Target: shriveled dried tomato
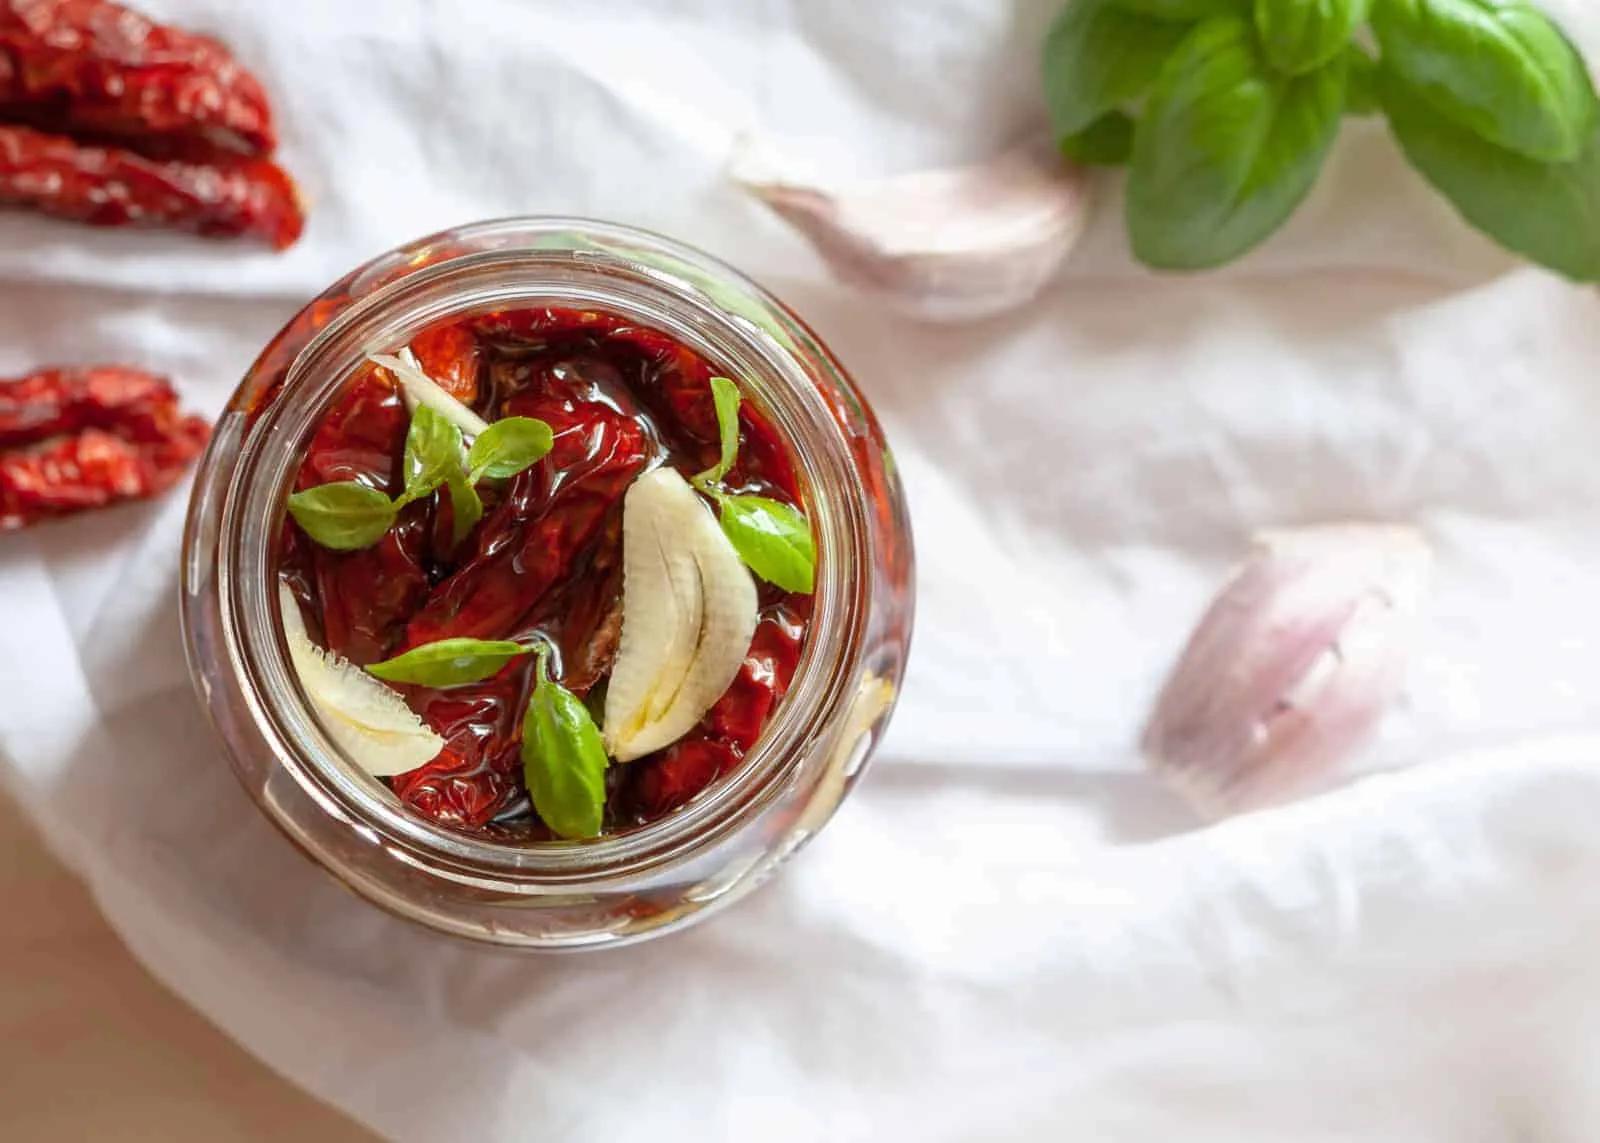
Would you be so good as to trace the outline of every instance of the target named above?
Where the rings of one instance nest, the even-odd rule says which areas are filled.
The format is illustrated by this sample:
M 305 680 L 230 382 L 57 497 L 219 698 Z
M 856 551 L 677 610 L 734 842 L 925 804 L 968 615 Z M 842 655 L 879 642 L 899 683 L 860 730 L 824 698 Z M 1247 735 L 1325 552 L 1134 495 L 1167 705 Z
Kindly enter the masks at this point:
M 182 419 L 176 393 L 168 379 L 141 371 L 115 366 L 46 369 L 16 379 L 0 380 L 0 447 L 12 447 L 87 428 L 105 429 L 135 441 L 158 442 L 171 437 Z
M 361 666 L 385 658 L 403 631 L 404 624 L 426 599 L 429 585 L 423 562 L 430 530 L 426 504 L 409 505 L 396 525 L 372 548 L 344 553 L 312 545 L 312 574 L 320 604 L 320 615 L 328 647 Z M 397 492 L 397 468 L 410 418 L 399 393 L 380 371 L 368 369 L 354 379 L 315 432 L 297 478 L 297 487 L 306 488 L 337 481 L 358 480 L 387 493 Z
M 410 346 L 426 374 L 454 397 L 470 405 L 477 397 L 482 354 L 477 340 L 470 328 L 463 324 L 451 322 L 431 327 L 412 339 Z
M 123 6 L 101 0 L 0 0 L 0 115 L 24 118 L 56 130 L 112 134 L 137 139 L 176 139 L 200 141 L 257 156 L 271 153 L 277 140 L 270 105 L 261 84 L 222 44 L 211 38 L 159 24 Z
M 24 206 L 55 217 L 104 226 L 144 226 L 173 228 L 210 236 L 253 236 L 281 249 L 291 245 L 303 231 L 304 216 L 297 188 L 285 170 L 265 159 L 234 159 L 203 162 L 152 159 L 118 147 L 95 146 L 17 126 L 0 126 L 0 203 Z
M 0 453 L 0 531 L 16 529 L 41 520 L 158 494 L 175 483 L 204 446 L 210 428 L 201 417 L 181 418 L 170 434 L 157 440 L 133 441 L 96 428 Z
M 600 533 L 609 514 L 648 458 L 647 440 L 639 424 L 598 403 L 531 395 L 506 404 L 505 414 L 536 417 L 550 424 L 556 437 L 550 456 L 513 480 L 502 503 L 481 524 L 460 569 L 439 585 L 407 628 L 406 645 L 412 647 L 450 637 L 501 638 L 509 634 Z

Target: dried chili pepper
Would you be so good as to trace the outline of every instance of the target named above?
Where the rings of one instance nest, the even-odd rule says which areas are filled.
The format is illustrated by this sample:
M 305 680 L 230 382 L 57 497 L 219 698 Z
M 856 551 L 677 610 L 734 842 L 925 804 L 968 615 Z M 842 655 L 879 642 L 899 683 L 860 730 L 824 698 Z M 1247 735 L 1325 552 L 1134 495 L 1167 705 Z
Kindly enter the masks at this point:
M 274 149 L 276 136 L 270 105 L 261 84 L 219 41 L 154 22 L 141 14 L 105 0 L 0 0 L 0 114 L 57 130 L 109 134 L 137 140 L 197 141 L 251 155 L 266 155 Z
M 117 501 L 153 496 L 174 484 L 204 445 L 210 430 L 204 419 L 190 416 L 179 421 L 170 435 L 155 441 L 135 442 L 99 429 L 91 429 L 0 454 L 0 531 L 15 529 L 48 518 L 100 507 Z
M 12 447 L 87 428 L 97 428 L 115 432 L 134 441 L 157 442 L 170 438 L 182 419 L 175 390 L 166 378 L 117 366 L 48 369 L 15 379 L 0 380 L 0 447 Z
M 283 169 L 264 159 L 234 159 L 203 162 L 152 159 L 121 148 L 85 145 L 68 138 L 15 126 L 0 126 L 0 203 L 25 206 L 53 216 L 104 226 L 163 226 L 211 236 L 248 235 L 264 239 L 280 250 L 296 241 L 304 227 L 304 215 L 295 183 Z

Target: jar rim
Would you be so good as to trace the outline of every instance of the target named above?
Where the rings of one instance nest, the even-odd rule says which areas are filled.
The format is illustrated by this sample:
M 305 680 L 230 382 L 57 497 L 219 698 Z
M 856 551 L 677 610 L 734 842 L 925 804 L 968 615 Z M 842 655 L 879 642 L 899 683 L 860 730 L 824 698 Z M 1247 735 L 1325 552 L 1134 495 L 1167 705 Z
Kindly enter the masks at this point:
M 843 374 L 801 321 L 759 286 L 719 260 L 671 239 L 626 227 L 574 218 L 544 217 L 495 220 L 432 235 L 365 264 L 309 304 L 325 303 L 384 267 L 421 263 L 355 299 L 295 355 L 273 400 L 243 430 L 222 511 L 216 567 L 225 647 L 257 726 L 285 768 L 316 802 L 372 832 L 397 858 L 465 883 L 512 892 L 559 886 L 564 893 L 678 863 L 741 827 L 778 795 L 807 746 L 837 722 L 850 700 L 848 683 L 860 666 L 873 539 L 850 458 L 851 440 L 803 366 L 802 355 Z M 573 305 L 619 313 L 666 332 L 732 374 L 771 418 L 790 450 L 818 542 L 815 606 L 802 654 L 786 696 L 740 764 L 685 806 L 650 824 L 588 841 L 509 844 L 441 826 L 404 807 L 386 786 L 349 761 L 321 728 L 290 665 L 276 591 L 276 538 L 304 443 L 366 353 L 388 351 L 439 319 L 514 305 Z M 427 258 L 452 243 L 473 243 L 473 252 Z

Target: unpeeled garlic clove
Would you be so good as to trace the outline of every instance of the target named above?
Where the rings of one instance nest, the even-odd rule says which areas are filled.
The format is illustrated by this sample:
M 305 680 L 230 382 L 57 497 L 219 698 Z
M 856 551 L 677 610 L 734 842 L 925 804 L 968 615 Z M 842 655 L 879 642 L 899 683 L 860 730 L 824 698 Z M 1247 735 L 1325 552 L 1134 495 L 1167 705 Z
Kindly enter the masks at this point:
M 1404 669 L 1432 562 L 1431 552 L 1417 531 L 1403 526 L 1346 524 L 1264 533 L 1250 557 L 1211 604 L 1166 683 L 1143 735 L 1143 749 L 1151 765 L 1211 817 L 1273 803 L 1314 782 L 1368 738 L 1402 685 Z
M 988 162 L 963 168 L 924 171 L 833 188 L 790 181 L 734 167 L 734 178 L 808 238 L 841 281 L 870 292 L 913 316 L 936 321 L 956 321 L 990 316 L 1021 305 L 1037 296 L 1073 249 L 1086 223 L 1090 199 L 1089 174 L 1045 146 L 1027 146 L 1012 150 Z
M 425 724 L 398 693 L 355 665 L 311 642 L 296 598 L 287 586 L 280 584 L 280 609 L 292 664 L 328 736 L 363 770 L 376 776 L 391 776 L 412 771 L 432 760 L 444 746 L 443 739 Z
M 749 650 L 757 621 L 757 594 L 753 579 L 709 509 L 678 472 L 661 467 L 638 478 L 625 495 L 623 521 L 623 603 L 620 645 L 608 685 L 604 715 L 604 737 L 609 755 L 624 763 L 665 747 L 684 736 L 730 687 Z

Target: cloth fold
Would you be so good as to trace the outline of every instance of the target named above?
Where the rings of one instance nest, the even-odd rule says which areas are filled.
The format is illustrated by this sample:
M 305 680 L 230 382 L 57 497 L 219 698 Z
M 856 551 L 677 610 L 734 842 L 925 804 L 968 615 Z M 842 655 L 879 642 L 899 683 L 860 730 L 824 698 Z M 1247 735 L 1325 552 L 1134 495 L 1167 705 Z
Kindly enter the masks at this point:
M 1405 171 L 1378 121 L 1353 122 L 1306 210 L 1270 245 L 1220 275 L 1159 279 L 1130 265 L 1109 186 L 1080 256 L 1037 304 L 973 326 L 921 326 L 838 290 L 801 242 L 728 183 L 723 166 L 752 132 L 840 179 L 978 158 L 1039 124 L 1035 58 L 1055 0 L 723 3 L 713 0 L 339 4 L 285 0 L 258 11 L 215 0 L 168 0 L 151 11 L 228 40 L 278 97 L 289 164 L 314 199 L 308 236 L 286 256 L 167 235 L 99 232 L 0 214 L 0 376 L 49 362 L 118 361 L 172 373 L 190 404 L 215 413 L 259 348 L 308 296 L 377 251 L 459 222 L 520 212 L 594 215 L 666 231 L 747 268 L 805 315 L 855 374 L 885 422 L 913 503 L 920 619 L 900 710 L 868 777 L 826 832 L 774 884 L 706 927 L 618 954 L 542 960 L 474 949 L 405 925 L 346 894 L 279 839 L 237 787 L 190 691 L 175 617 L 182 495 L 0 538 L 0 780 L 6 781 L 150 970 L 277 1070 L 382 1132 L 403 1139 L 1091 1139 L 1468 1141 L 1588 1139 L 1600 1132 L 1600 895 L 1600 711 L 1593 573 L 1600 566 L 1599 299 L 1533 269 L 1515 268 Z M 1137 729 L 1166 669 L 1253 528 L 1352 518 L 1414 521 L 1439 551 L 1437 582 L 1405 701 L 1342 789 L 1205 829 L 1136 758 Z M 1600 49 L 1600 14 L 1571 0 L 1557 6 L 1579 42 Z

